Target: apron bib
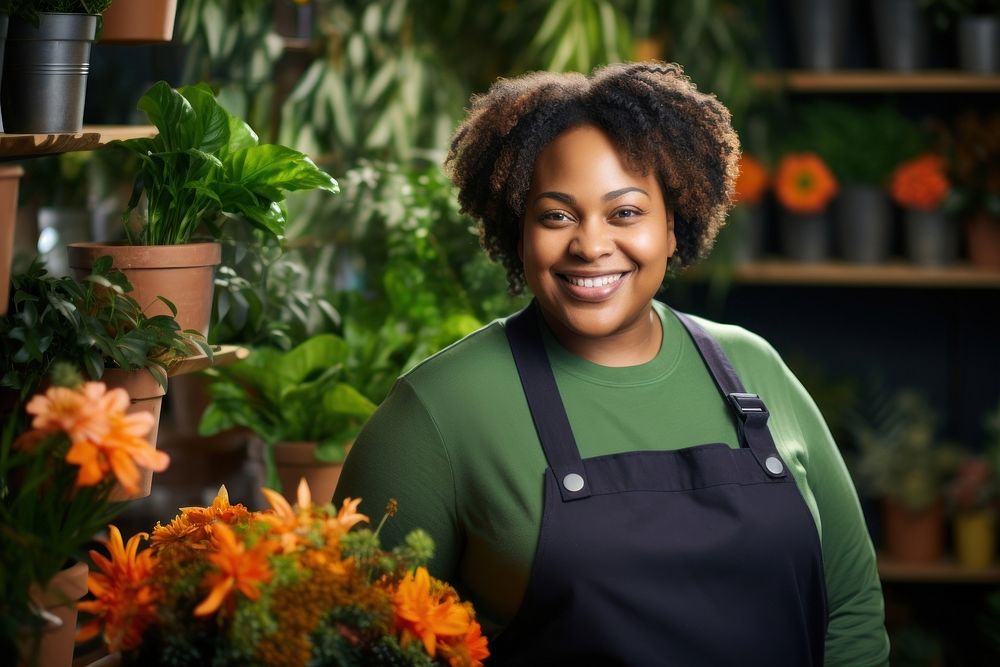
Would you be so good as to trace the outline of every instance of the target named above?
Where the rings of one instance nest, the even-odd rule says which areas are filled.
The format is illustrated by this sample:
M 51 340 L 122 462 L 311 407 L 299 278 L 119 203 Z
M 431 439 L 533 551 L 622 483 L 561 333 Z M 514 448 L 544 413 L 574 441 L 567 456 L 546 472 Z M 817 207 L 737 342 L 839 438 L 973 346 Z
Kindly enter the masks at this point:
M 491 644 L 490 665 L 664 665 L 701 667 L 822 665 L 827 619 L 822 552 L 813 518 L 778 453 L 766 424 L 769 413 L 760 398 L 747 392 L 716 341 L 687 316 L 677 313 L 736 418 L 741 447 L 733 449 L 723 443 L 702 444 L 674 451 L 639 451 L 581 459 L 544 347 L 537 304 L 533 304 L 509 320 L 506 330 L 532 417 L 549 466 L 544 475 L 544 501 L 540 535 L 525 596 L 512 622 Z

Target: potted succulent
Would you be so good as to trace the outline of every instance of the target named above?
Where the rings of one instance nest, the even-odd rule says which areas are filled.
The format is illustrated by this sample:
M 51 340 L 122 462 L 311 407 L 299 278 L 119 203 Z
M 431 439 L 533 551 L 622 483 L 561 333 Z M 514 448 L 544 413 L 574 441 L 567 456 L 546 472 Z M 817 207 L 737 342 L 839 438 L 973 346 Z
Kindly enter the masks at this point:
M 85 272 L 100 255 L 114 254 L 114 264 L 128 274 L 140 303 L 151 304 L 159 295 L 176 305 L 180 327 L 207 333 L 210 314 L 214 267 L 221 261 L 218 242 L 197 243 L 199 235 L 215 240 L 225 235 L 227 225 L 249 224 L 266 234 L 282 236 L 287 222 L 283 203 L 286 192 L 315 189 L 338 192 L 337 183 L 303 154 L 281 145 L 261 144 L 248 124 L 225 110 L 205 83 L 176 89 L 161 81 L 154 85 L 137 104 L 159 132 L 158 136 L 114 142 L 140 159 L 140 166 L 124 218 L 128 245 L 74 244 L 68 249 L 72 268 Z M 145 213 L 140 207 L 140 198 L 145 197 Z
M 859 454 L 855 471 L 858 479 L 870 494 L 883 497 L 883 546 L 888 555 L 899 561 L 927 563 L 941 560 L 944 549 L 944 500 L 949 482 L 961 459 L 960 451 L 954 446 L 940 441 L 936 434 L 936 417 L 930 404 L 918 394 L 904 390 L 887 397 L 881 396 L 866 406 L 866 415 L 856 415 L 849 427 L 853 432 Z
M 951 184 L 946 172 L 947 167 L 943 157 L 934 153 L 924 153 L 897 166 L 893 173 L 890 185 L 890 193 L 893 201 L 903 209 L 906 253 L 910 260 L 921 265 L 941 265 L 953 262 L 957 255 L 957 230 L 952 217 L 943 206 L 951 189 Z
M 829 228 L 828 207 L 838 191 L 838 183 L 820 156 L 812 152 L 786 153 L 781 157 L 775 175 L 775 195 L 783 210 L 779 220 L 781 241 L 784 254 L 795 261 L 814 262 L 825 260 L 829 254 Z
M 248 428 L 258 437 L 268 486 L 283 491 L 290 499 L 299 477 L 306 477 L 318 498 L 332 497 L 344 457 L 355 436 L 376 406 L 345 380 L 345 365 L 349 356 L 348 345 L 343 339 L 332 334 L 321 334 L 308 339 L 288 352 L 267 348 L 256 348 L 245 361 L 208 371 L 214 378 L 208 389 L 213 400 L 201 419 L 201 434 L 208 435 L 239 425 Z
M 137 491 L 140 466 L 163 471 L 169 457 L 152 449 L 143 436 L 152 426 L 152 418 L 146 413 L 126 414 L 130 397 L 123 389 L 109 389 L 101 382 L 84 382 L 71 364 L 55 365 L 48 389 L 34 396 L 24 410 L 10 413 L 4 420 L 0 441 L 0 638 L 0 654 L 20 665 L 69 666 L 72 660 L 76 618 L 75 601 L 86 593 L 85 545 L 124 507 L 113 498 L 117 487 Z
M 102 12 L 111 4 L 111 0 L 9 0 L 10 19 L 7 31 L 4 74 L 0 91 L 0 105 L 3 109 L 6 133 L 24 133 L 78 132 L 82 125 L 91 44 L 95 40 Z M 60 72 L 59 76 L 49 75 L 54 67 Z

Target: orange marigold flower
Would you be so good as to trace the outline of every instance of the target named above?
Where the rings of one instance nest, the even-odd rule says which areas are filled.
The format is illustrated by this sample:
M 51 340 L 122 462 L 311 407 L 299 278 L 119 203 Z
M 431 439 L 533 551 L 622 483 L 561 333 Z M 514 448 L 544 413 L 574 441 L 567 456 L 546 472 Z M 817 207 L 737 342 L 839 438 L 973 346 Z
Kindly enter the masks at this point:
M 244 543 L 240 542 L 229 526 L 223 523 L 219 523 L 214 526 L 213 539 L 217 551 L 208 555 L 207 559 L 216 565 L 219 569 L 208 574 L 204 581 L 211 589 L 208 595 L 194 611 L 195 616 L 206 616 L 214 613 L 235 589 L 251 600 L 258 600 L 261 594 L 260 586 L 270 581 L 273 575 L 268 563 L 268 559 L 272 546 L 263 539 L 248 551 Z
M 105 638 L 110 651 L 129 650 L 141 645 L 143 630 L 156 620 L 156 602 L 160 594 L 154 583 L 155 579 L 152 575 L 156 562 L 150 549 L 138 554 L 138 548 L 142 539 L 149 536 L 144 532 L 134 536 L 124 545 L 120 531 L 114 526 L 109 526 L 110 535 L 107 544 L 110 560 L 96 551 L 89 552 L 100 573 L 91 572 L 88 577 L 88 588 L 97 599 L 78 603 L 79 609 L 96 617 L 83 626 L 77 636 L 78 642 L 97 635 L 103 625 Z
M 405 646 L 414 636 L 420 640 L 429 656 L 435 657 L 439 638 L 462 636 L 468 632 L 471 618 L 467 609 L 456 601 L 452 595 L 432 595 L 431 590 L 431 579 L 426 567 L 418 567 L 415 573 L 408 573 L 399 583 L 393 599 L 397 628 L 402 631 L 402 642 Z
M 745 153 L 740 156 L 739 171 L 735 187 L 734 202 L 749 205 L 759 204 L 769 184 L 769 177 L 766 169 L 760 161 L 751 155 Z
M 482 663 L 490 654 L 486 637 L 482 633 L 480 625 L 476 620 L 471 620 L 467 632 L 456 639 L 447 639 L 440 644 L 441 653 L 452 667 L 480 667 Z
M 339 511 L 337 517 L 337 521 L 346 531 L 351 529 L 357 523 L 370 521 L 369 517 L 356 511 L 361 502 L 360 498 L 355 499 L 345 498 Z
M 161 548 L 167 544 L 184 540 L 188 546 L 194 549 L 205 549 L 211 547 L 213 524 L 220 522 L 231 525 L 249 518 L 250 511 L 242 504 L 231 505 L 226 487 L 222 484 L 210 507 L 181 507 L 181 513 L 165 527 L 158 522 L 154 528 L 151 542 L 154 548 Z
M 99 441 L 110 431 L 109 414 L 113 413 L 120 395 L 124 395 L 125 405 L 120 411 L 128 408 L 128 395 L 123 389 L 108 391 L 103 383 L 88 382 L 80 389 L 57 386 L 50 387 L 45 393 L 35 395 L 26 406 L 26 411 L 33 416 L 32 428 L 42 432 L 64 431 L 73 443 L 86 440 Z
M 796 213 L 817 213 L 825 209 L 838 190 L 838 185 L 834 177 L 820 157 L 813 153 L 788 154 L 783 157 L 778 167 L 775 185 L 777 199 L 787 209 Z
M 905 208 L 923 210 L 932 210 L 940 205 L 950 190 L 951 184 L 946 174 L 946 164 L 941 156 L 928 153 L 901 164 L 893 173 L 890 189 L 892 197 L 896 203 Z

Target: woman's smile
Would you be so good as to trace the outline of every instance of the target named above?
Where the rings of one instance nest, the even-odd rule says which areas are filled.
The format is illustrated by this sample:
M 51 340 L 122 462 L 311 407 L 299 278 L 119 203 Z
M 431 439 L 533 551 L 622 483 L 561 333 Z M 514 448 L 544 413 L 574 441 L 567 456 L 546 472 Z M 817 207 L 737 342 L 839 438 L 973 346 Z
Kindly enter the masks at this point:
M 631 273 L 630 271 L 620 272 L 615 272 L 596 274 L 565 273 L 557 273 L 570 297 L 585 301 L 600 302 L 612 297 Z

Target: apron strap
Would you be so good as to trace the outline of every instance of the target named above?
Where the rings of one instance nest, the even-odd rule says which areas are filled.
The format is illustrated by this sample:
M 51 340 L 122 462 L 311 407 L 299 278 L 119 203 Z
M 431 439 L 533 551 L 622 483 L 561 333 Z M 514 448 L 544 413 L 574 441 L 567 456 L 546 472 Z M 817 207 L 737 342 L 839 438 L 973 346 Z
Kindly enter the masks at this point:
M 785 477 L 786 469 L 778 453 L 767 423 L 769 413 L 764 403 L 757 394 L 746 392 L 744 386 L 718 342 L 688 315 L 671 309 L 691 336 L 716 385 L 734 412 L 741 447 L 748 447 L 764 470 L 772 477 Z
M 505 330 L 537 433 L 550 469 L 555 476 L 563 501 L 590 497 L 590 485 L 554 376 L 544 345 L 537 304 L 533 299 L 527 308 L 508 319 Z

